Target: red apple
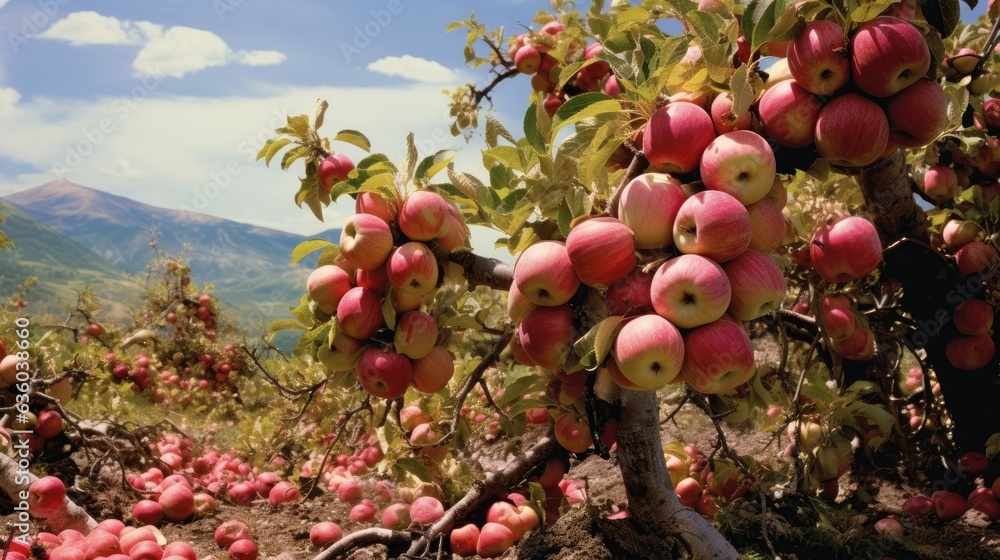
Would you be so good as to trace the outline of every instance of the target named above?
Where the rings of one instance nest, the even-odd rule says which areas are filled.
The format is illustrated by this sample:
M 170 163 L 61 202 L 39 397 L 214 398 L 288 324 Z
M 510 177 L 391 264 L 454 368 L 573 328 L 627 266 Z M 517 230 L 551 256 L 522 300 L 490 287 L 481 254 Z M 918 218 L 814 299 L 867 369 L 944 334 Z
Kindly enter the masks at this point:
M 889 123 L 883 110 L 878 104 L 858 94 L 849 93 L 837 97 L 823 107 L 816 122 L 815 134 L 816 150 L 833 165 L 857 167 L 868 165 L 879 159 L 885 151 L 889 141 Z M 856 134 L 859 129 L 865 130 L 865 135 Z
M 399 319 L 395 328 L 394 341 L 394 346 L 397 352 L 405 355 L 412 359 L 418 359 L 424 357 L 434 348 L 438 335 L 438 328 L 434 318 L 422 311 L 414 310 L 403 314 Z
M 780 307 L 786 295 L 787 285 L 783 272 L 772 260 L 762 253 L 749 249 L 740 255 L 724 264 L 723 268 L 731 286 L 732 297 L 727 312 L 738 321 L 750 321 L 773 311 Z
M 254 541 L 247 539 L 242 539 L 233 543 L 228 550 L 229 558 L 232 560 L 257 560 L 259 553 L 258 546 Z
M 929 497 L 922 495 L 918 495 L 910 498 L 905 501 L 902 507 L 902 511 L 915 517 L 920 517 L 928 514 L 934 511 L 934 503 Z
M 538 514 L 529 506 L 525 505 L 516 506 L 510 502 L 504 501 L 497 501 L 492 504 L 487 512 L 486 521 L 492 523 L 498 523 L 510 528 L 516 541 L 520 541 L 527 532 L 539 524 Z
M 635 308 L 652 306 L 651 293 L 651 288 L 654 276 L 653 272 L 645 272 L 643 267 L 636 267 L 627 277 L 609 287 L 605 294 L 605 298 L 611 315 L 622 315 Z
M 622 190 L 618 205 L 618 218 L 634 232 L 636 249 L 652 249 L 669 247 L 672 243 L 672 227 L 679 208 L 687 197 L 683 190 L 679 181 L 667 174 L 659 173 L 649 173 L 638 176 L 628 183 Z
M 352 286 L 350 277 L 342 268 L 332 265 L 325 265 L 317 268 L 309 275 L 306 285 L 311 299 L 316 302 L 319 309 L 328 314 L 334 314 L 341 299 Z
M 731 195 L 744 205 L 749 205 L 765 197 L 771 189 L 775 178 L 775 158 L 770 146 L 758 133 L 748 130 L 736 130 L 717 137 L 706 148 L 701 160 L 700 167 L 701 177 L 707 189 L 721 191 Z
M 984 454 L 977 452 L 966 452 L 958 461 L 958 467 L 960 472 L 968 475 L 975 476 L 983 473 L 987 471 L 989 467 L 989 461 Z
M 511 284 L 510 289 L 507 294 L 507 313 L 510 318 L 515 324 L 519 324 L 528 311 L 536 306 L 532 303 L 519 291 L 516 282 Z M 577 278 L 577 286 L 579 282 Z
M 677 377 L 684 359 L 684 341 L 678 329 L 666 319 L 658 315 L 642 315 L 631 320 L 621 328 L 615 342 L 615 362 L 621 373 L 627 380 L 641 389 L 656 389 L 674 381 Z
M 349 290 L 342 298 L 337 307 L 337 314 L 338 328 L 346 335 L 359 340 L 364 340 L 369 338 L 386 325 L 382 311 L 382 295 L 367 288 L 356 287 Z
M 960 370 L 973 371 L 984 367 L 993 360 L 995 353 L 995 345 L 991 337 L 987 334 L 976 336 L 958 336 L 948 342 L 945 349 L 947 358 L 952 365 Z
M 396 220 L 397 216 L 396 201 L 391 202 L 385 199 L 381 194 L 373 192 L 363 192 L 358 194 L 355 204 L 355 212 L 358 214 L 371 214 L 383 219 L 386 223 L 390 223 Z
M 194 494 L 190 486 L 186 484 L 175 484 L 164 490 L 157 501 L 162 508 L 163 517 L 171 521 L 181 521 L 193 515 L 195 510 Z
M 65 505 L 66 491 L 65 485 L 59 478 L 52 476 L 46 476 L 36 480 L 29 485 L 28 492 L 28 502 L 30 510 L 35 513 L 55 512 L 64 509 Z
M 837 91 L 849 81 L 851 76 L 850 60 L 847 55 L 846 33 L 840 25 L 832 21 L 816 20 L 808 23 L 802 33 L 789 43 L 786 57 L 789 69 L 796 82 L 809 92 L 819 95 L 828 95 Z
M 38 415 L 38 423 L 34 430 L 41 438 L 50 439 L 62 432 L 63 428 L 63 421 L 61 416 L 57 411 L 51 410 L 43 410 Z
M 832 341 L 831 346 L 833 350 L 845 358 L 854 361 L 865 361 L 869 360 L 874 356 L 875 346 L 875 341 L 874 334 L 870 329 L 858 326 L 846 339 Z
M 684 202 L 678 212 L 673 228 L 673 241 L 678 250 L 684 253 L 701 255 L 721 263 L 731 259 L 743 252 L 749 245 L 751 236 L 749 215 L 744 205 L 729 194 L 719 191 L 703 191 L 693 195 Z
M 965 302 L 955 309 L 953 317 L 956 328 L 961 334 L 972 336 L 984 335 L 988 333 L 992 327 L 994 318 L 995 310 L 985 300 L 973 299 Z
M 692 103 L 686 102 L 672 102 L 657 111 L 650 117 L 643 134 L 643 152 L 652 167 L 658 171 L 670 173 L 689 173 L 698 167 L 703 152 L 716 136 L 712 119 L 704 109 Z
M 179 541 L 174 541 L 163 547 L 164 554 L 163 558 L 168 558 L 172 556 L 177 557 L 184 558 L 188 560 L 198 560 L 197 554 L 193 546 L 185 542 Z
M 820 100 L 801 86 L 794 80 L 786 80 L 778 83 L 765 91 L 758 104 L 758 111 L 764 131 L 768 136 L 783 146 L 794 148 L 805 147 L 815 140 L 815 127 L 822 105 Z
M 370 394 L 390 400 L 398 398 L 404 395 L 412 380 L 412 368 L 411 361 L 405 355 L 397 354 L 393 349 L 371 346 L 364 350 L 358 360 L 356 366 L 357 377 L 362 387 Z
M 539 366 L 549 369 L 559 369 L 563 362 L 563 354 L 571 349 L 573 343 L 578 335 L 574 322 L 573 310 L 568 306 L 563 305 L 558 307 L 537 307 L 528 312 L 519 325 L 518 334 L 521 345 L 529 358 Z
M 345 154 L 333 154 L 324 159 L 319 165 L 317 171 L 317 177 L 319 186 L 329 193 L 336 182 L 345 181 L 348 179 L 350 173 L 355 167 L 354 163 Z
M 988 267 L 992 267 L 997 259 L 996 251 L 990 246 L 982 242 L 974 241 L 964 245 L 956 251 L 955 256 L 956 263 L 963 277 L 982 271 Z
M 485 558 L 492 558 L 500 556 L 515 544 L 516 540 L 512 531 L 507 527 L 498 523 L 485 523 L 481 529 L 476 548 L 476 554 Z
M 810 248 L 810 256 L 813 267 L 827 282 L 840 283 L 862 278 L 875 269 L 882 260 L 882 249 L 877 230 L 869 220 L 861 217 L 849 216 L 826 224 L 814 235 Z
M 396 503 L 388 506 L 383 510 L 381 521 L 382 527 L 393 530 L 405 530 L 411 525 L 410 510 L 410 505 L 405 503 Z
M 434 290 L 437 285 L 439 276 L 438 263 L 434 253 L 424 244 L 417 241 L 411 241 L 393 250 L 388 260 L 386 270 L 390 285 L 401 295 L 424 295 Z
M 881 535 L 887 535 L 895 537 L 901 537 L 903 534 L 903 526 L 897 519 L 890 517 L 886 517 L 879 520 L 874 524 L 874 528 L 877 533 Z
M 215 512 L 217 506 L 214 496 L 204 492 L 199 492 L 194 495 L 195 512 L 197 516 L 202 517 L 210 515 Z
M 450 204 L 438 193 L 425 190 L 418 190 L 409 194 L 404 201 L 399 213 L 398 222 L 403 234 L 413 241 L 429 241 L 444 236 L 451 223 L 449 217 L 451 213 L 449 209 Z
M 755 367 L 753 347 L 748 336 L 738 324 L 728 320 L 719 320 L 690 331 L 684 336 L 685 348 L 685 357 L 681 372 L 684 381 L 695 390 L 708 394 L 716 394 L 730 390 L 748 381 L 755 374 Z
M 893 96 L 888 101 L 886 108 L 890 130 L 889 141 L 891 145 L 899 147 L 922 147 L 931 143 L 944 131 L 949 122 L 948 113 L 949 102 L 938 83 L 930 79 L 922 78 Z
M 541 53 L 534 47 L 530 45 L 524 45 L 517 50 L 514 59 L 515 67 L 522 73 L 528 75 L 534 74 L 538 69 L 541 63 Z
M 921 190 L 926 196 L 938 204 L 946 202 L 953 199 L 958 190 L 958 179 L 954 170 L 950 167 L 943 165 L 939 165 L 926 170 L 923 177 L 923 181 L 918 183 Z
M 448 385 L 454 374 L 454 363 L 450 352 L 442 346 L 434 346 L 430 352 L 425 356 L 412 362 L 412 374 L 411 383 L 419 392 L 428 394 L 436 393 Z
M 336 523 L 327 521 L 317 523 L 312 526 L 309 533 L 310 542 L 317 548 L 324 548 L 340 540 L 343 535 L 341 528 Z
M 240 521 L 234 520 L 230 520 L 221 524 L 214 532 L 214 540 L 220 548 L 227 549 L 237 540 L 252 539 L 252 534 L 246 524 Z
M 696 478 L 688 477 L 680 481 L 675 488 L 675 492 L 681 504 L 687 507 L 693 507 L 702 493 L 703 488 L 700 482 Z
M 372 270 L 382 267 L 385 263 L 393 247 L 393 236 L 388 224 L 379 217 L 368 214 L 355 214 L 349 218 L 342 230 L 340 242 L 341 253 L 350 265 L 360 270 Z
M 953 219 L 947 222 L 942 231 L 942 238 L 945 244 L 945 248 L 953 253 L 966 244 L 980 239 L 983 233 L 983 229 L 978 223 L 971 221 Z
M 163 518 L 163 513 L 162 506 L 158 503 L 154 501 L 146 499 L 140 501 L 133 507 L 132 516 L 136 521 L 144 525 L 151 525 L 156 526 L 160 524 Z
M 555 436 L 557 441 L 561 446 L 569 451 L 576 453 L 582 453 L 593 447 L 593 441 L 590 429 L 585 419 L 578 418 L 576 414 L 572 412 L 566 412 L 557 418 L 555 425 Z
M 711 104 L 710 111 L 716 133 L 720 135 L 729 132 L 736 130 L 745 130 L 750 128 L 752 124 L 752 115 L 750 111 L 746 111 L 741 115 L 735 115 L 732 113 L 733 101 L 729 92 L 725 91 L 718 94 Z
M 650 292 L 653 306 L 658 314 L 680 328 L 692 328 L 710 323 L 722 317 L 731 302 L 731 290 L 730 281 L 722 267 L 714 261 L 699 255 L 682 255 L 669 260 L 658 269 L 653 279 Z
M 412 502 L 410 510 L 410 518 L 417 524 L 422 526 L 434 523 L 441 519 L 444 515 L 445 511 L 441 502 L 438 498 L 431 496 L 423 496 L 417 498 Z
M 339 500 L 345 503 L 353 504 L 359 502 L 363 496 L 362 488 L 355 479 L 348 479 L 340 484 L 337 488 L 336 492 Z
M 472 523 L 468 523 L 452 530 L 449 536 L 449 543 L 452 552 L 462 557 L 476 555 L 476 549 L 480 534 L 479 527 Z
M 950 520 L 959 518 L 967 511 L 968 507 L 965 498 L 956 493 L 947 491 L 937 491 L 932 494 L 931 499 L 933 503 L 935 512 L 941 520 Z
M 825 297 L 821 304 L 821 312 L 826 333 L 834 341 L 843 341 L 847 339 L 855 332 L 857 325 L 857 318 L 851 310 L 851 301 L 845 294 L 833 294 Z
M 581 281 L 572 264 L 565 244 L 557 241 L 540 241 L 531 245 L 520 254 L 515 263 L 513 281 L 518 291 L 529 302 L 535 305 L 554 307 L 567 303 L 579 288 Z
M 786 231 L 786 221 L 777 203 L 769 197 L 766 196 L 760 200 L 747 206 L 751 229 L 749 248 L 764 253 L 769 253 L 773 251 L 780 245 Z
M 610 217 L 596 217 L 576 224 L 567 237 L 565 246 L 570 262 L 582 282 L 590 286 L 605 288 L 623 279 L 633 271 L 637 262 L 635 253 L 636 245 L 632 230 L 618 219 Z
M 852 74 L 855 82 L 864 92 L 876 97 L 888 97 L 914 83 L 925 75 L 929 69 L 931 56 L 926 42 L 918 29 L 907 21 L 889 16 L 879 16 L 867 22 L 856 32 L 851 41 L 851 52 Z

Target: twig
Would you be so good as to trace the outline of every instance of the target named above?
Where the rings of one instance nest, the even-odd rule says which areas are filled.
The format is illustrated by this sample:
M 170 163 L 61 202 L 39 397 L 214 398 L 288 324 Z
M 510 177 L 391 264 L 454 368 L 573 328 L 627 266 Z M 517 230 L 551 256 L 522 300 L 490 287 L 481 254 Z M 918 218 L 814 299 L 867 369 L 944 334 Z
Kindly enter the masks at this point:
M 491 350 L 480 362 L 477 366 L 465 379 L 463 384 L 454 397 L 454 415 L 448 431 L 437 441 L 428 445 L 435 446 L 446 443 L 455 435 L 461 416 L 461 410 L 466 400 L 474 387 L 479 383 L 484 388 L 487 398 L 491 405 L 503 414 L 502 410 L 494 402 L 482 377 L 486 370 L 499 358 L 500 354 L 507 346 L 513 336 L 514 330 L 513 324 L 507 324 Z
M 618 204 L 625 186 L 640 174 L 640 170 L 644 168 L 646 163 L 645 157 L 640 153 L 636 153 L 633 158 L 622 179 L 607 203 L 606 210 L 612 217 L 618 218 Z

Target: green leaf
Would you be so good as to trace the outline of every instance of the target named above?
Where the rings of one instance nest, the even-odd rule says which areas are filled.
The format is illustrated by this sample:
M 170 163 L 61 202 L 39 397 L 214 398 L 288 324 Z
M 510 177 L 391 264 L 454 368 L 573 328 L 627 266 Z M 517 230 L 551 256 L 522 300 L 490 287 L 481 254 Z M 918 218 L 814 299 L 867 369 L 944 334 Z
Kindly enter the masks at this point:
M 309 118 L 309 125 L 312 130 L 317 131 L 323 125 L 325 113 L 329 106 L 329 104 L 326 100 L 318 99 Z
M 859 3 L 861 4 L 850 13 L 850 21 L 860 23 L 866 22 L 879 15 L 892 5 L 899 2 L 901 0 L 870 0 Z
M 396 321 L 396 313 L 394 303 L 395 296 L 393 291 L 389 291 L 385 298 L 383 299 L 381 311 L 385 322 L 389 329 L 395 329 Z
M 524 128 L 525 138 L 530 146 L 538 153 L 542 154 L 546 153 L 546 141 L 538 129 L 537 123 L 538 119 L 537 113 L 538 109 L 537 103 L 532 103 L 527 110 L 524 119 Z
M 303 203 L 307 205 L 316 217 L 323 222 L 323 209 L 319 194 L 320 188 L 317 184 L 315 174 L 301 180 L 302 186 L 296 196 L 296 203 L 300 208 Z
M 433 480 L 433 476 L 426 467 L 414 458 L 406 457 L 397 459 L 395 466 L 399 467 L 405 471 L 411 473 L 423 482 L 429 482 Z
M 565 126 L 603 113 L 620 112 L 622 108 L 620 103 L 603 93 L 592 92 L 574 96 L 564 103 L 554 114 L 551 134 L 555 134 Z
M 749 110 L 755 100 L 755 94 L 754 89 L 749 79 L 749 66 L 745 64 L 737 69 L 731 78 L 730 83 L 732 106 L 732 113 L 734 120 L 737 119 Z
M 921 11 L 928 23 L 940 32 L 941 36 L 947 38 L 954 32 L 960 21 L 960 8 L 958 0 L 930 0 L 921 3 Z
M 291 263 L 296 263 L 298 262 L 307 255 L 331 245 L 334 245 L 330 241 L 322 239 L 311 239 L 299 243 L 293 250 Z
M 284 147 L 291 143 L 291 139 L 284 137 L 275 138 L 269 139 L 258 153 L 257 160 L 264 159 L 266 166 L 269 166 L 271 159 Z
M 323 252 L 320 254 L 317 266 L 323 266 L 329 264 L 334 264 L 340 255 L 340 251 L 338 246 L 332 244 L 323 249 Z
M 751 52 L 755 52 L 762 45 L 769 40 L 774 30 L 778 29 L 778 21 L 785 25 L 786 12 L 795 10 L 794 6 L 787 0 L 752 0 L 745 8 L 742 18 L 743 35 L 750 41 Z
M 988 438 L 986 442 L 986 455 L 989 459 L 993 459 L 1000 451 L 1000 433 L 995 433 Z
M 624 9 L 618 12 L 616 20 L 619 30 L 635 24 L 645 24 L 651 17 L 649 11 L 644 8 L 635 6 Z
M 358 131 L 346 129 L 337 133 L 333 140 L 348 143 L 357 147 L 369 153 L 371 148 L 370 142 L 364 134 Z
M 407 154 L 404 179 L 400 182 L 404 185 L 408 184 L 414 177 L 418 154 L 414 141 L 414 135 L 411 131 L 407 136 L 406 140 L 407 146 Z
M 278 319 L 268 324 L 268 332 L 270 336 L 278 332 L 285 331 L 306 331 L 309 327 L 296 319 Z
M 429 181 L 438 173 L 447 167 L 450 162 L 457 156 L 458 151 L 454 150 L 441 150 L 431 156 L 426 156 L 417 167 L 414 177 L 418 180 L 425 181 Z
M 498 138 L 503 138 L 512 144 L 516 145 L 516 141 L 507 129 L 494 117 L 489 113 L 486 118 L 485 132 L 486 142 L 489 147 L 496 147 Z

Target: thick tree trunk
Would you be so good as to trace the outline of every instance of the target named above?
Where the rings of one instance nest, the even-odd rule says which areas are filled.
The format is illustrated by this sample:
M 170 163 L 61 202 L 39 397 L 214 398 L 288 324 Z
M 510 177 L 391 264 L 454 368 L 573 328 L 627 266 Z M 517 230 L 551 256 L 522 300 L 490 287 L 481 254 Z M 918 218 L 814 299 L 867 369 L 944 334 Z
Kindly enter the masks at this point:
M 21 471 L 17 462 L 5 454 L 0 454 L 0 489 L 15 503 L 15 509 L 19 514 L 27 508 L 28 487 L 39 478 L 25 470 Z M 58 533 L 66 529 L 73 529 L 87 535 L 97 526 L 97 522 L 82 508 L 66 497 L 63 508 L 50 512 L 30 512 L 33 517 L 45 520 L 51 532 Z M 22 527 L 15 527 L 19 532 Z M 19 525 L 23 519 L 18 519 Z
M 997 357 L 987 366 L 975 371 L 958 370 L 947 359 L 945 349 L 947 342 L 957 335 L 950 317 L 957 306 L 968 299 L 984 297 L 986 275 L 961 278 L 953 264 L 945 257 L 924 243 L 928 240 L 926 215 L 915 202 L 913 184 L 902 151 L 898 151 L 884 161 L 862 172 L 860 179 L 867 202 L 867 211 L 887 245 L 892 243 L 885 253 L 884 277 L 898 281 L 903 288 L 902 308 L 913 317 L 917 327 L 907 338 L 912 346 L 924 349 L 940 383 L 943 397 L 954 422 L 953 435 L 955 442 L 965 451 L 983 451 L 987 437 L 1000 431 L 1000 415 L 983 413 L 990 404 L 1000 401 L 1000 368 Z M 1000 329 L 994 329 L 994 341 L 1000 347 Z
M 655 391 L 623 391 L 620 399 L 622 414 L 617 433 L 619 462 L 628 498 L 629 515 L 647 525 L 653 534 L 677 533 L 691 549 L 693 558 L 700 560 L 735 559 L 738 555 L 734 547 L 703 517 L 693 510 L 681 505 L 675 493 L 666 467 L 659 430 L 659 408 Z

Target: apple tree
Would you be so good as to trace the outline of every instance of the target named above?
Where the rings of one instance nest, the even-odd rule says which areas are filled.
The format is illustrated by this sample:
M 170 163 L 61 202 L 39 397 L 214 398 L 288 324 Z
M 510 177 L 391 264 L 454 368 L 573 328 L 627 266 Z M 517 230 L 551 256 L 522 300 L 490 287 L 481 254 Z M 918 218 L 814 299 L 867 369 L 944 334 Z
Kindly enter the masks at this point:
M 443 535 L 488 492 L 498 493 L 550 455 L 554 442 L 575 456 L 616 454 L 628 495 L 627 515 L 656 535 L 677 534 L 695 558 L 735 558 L 736 552 L 703 517 L 740 495 L 755 496 L 766 515 L 773 485 L 832 500 L 843 494 L 839 481 L 850 468 L 872 471 L 903 461 L 902 476 L 928 486 L 945 478 L 950 491 L 971 482 L 944 477 L 941 458 L 964 473 L 1000 452 L 1000 419 L 981 413 L 1000 396 L 993 324 L 997 303 L 995 230 L 1000 214 L 1000 102 L 991 97 L 1000 86 L 994 6 L 978 22 L 961 23 L 957 1 L 694 1 L 593 2 L 584 12 L 573 2 L 554 0 L 552 12 L 537 13 L 531 28 L 512 36 L 470 18 L 448 27 L 468 33 L 465 61 L 488 71 L 489 81 L 451 91 L 453 134 L 484 139 L 483 170 L 459 170 L 450 151 L 419 155 L 411 134 L 402 163 L 372 150 L 363 132 L 344 129 L 328 139 L 320 134 L 327 102 L 320 101 L 310 115 L 292 116 L 258 156 L 289 170 L 300 159 L 305 167 L 295 200 L 321 219 L 325 205 L 351 196 L 356 208 L 337 245 L 319 239 L 301 244 L 293 258 L 322 251 L 294 321 L 280 321 L 272 330 L 302 330 L 297 353 L 317 358 L 348 389 L 362 395 L 379 425 L 415 402 L 434 403 L 434 435 L 426 436 L 400 423 L 390 436 L 410 441 L 419 456 L 468 438 L 463 411 L 473 387 L 496 409 L 499 431 L 514 437 L 536 421 L 552 430 L 524 453 L 515 477 L 493 472 L 425 533 L 367 533 L 349 537 L 323 553 L 325 558 L 374 540 L 412 540 L 411 554 Z M 732 487 L 710 495 L 667 468 L 672 460 L 685 470 L 705 457 L 662 447 L 658 396 L 676 391 L 715 421 L 720 442 L 707 470 Z M 721 421 L 756 425 L 789 438 L 784 464 L 758 464 L 732 453 Z M 482 107 L 498 89 L 530 83 L 523 122 L 503 123 Z M 467 226 L 490 227 L 517 262 L 512 267 L 474 253 Z M 371 154 L 356 162 L 334 149 L 345 143 Z

